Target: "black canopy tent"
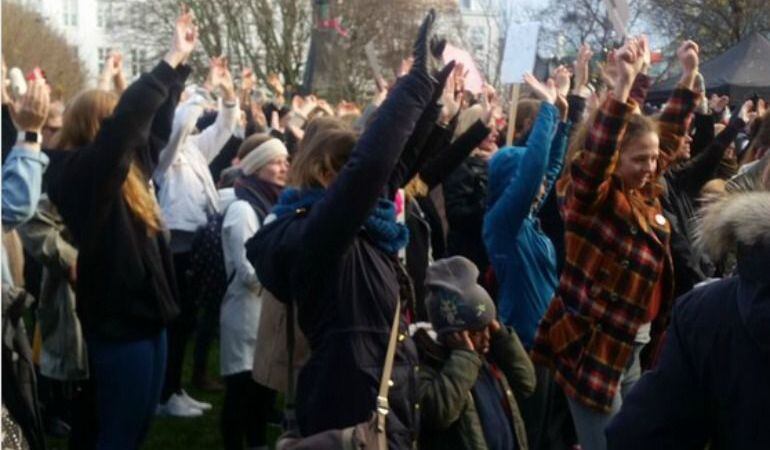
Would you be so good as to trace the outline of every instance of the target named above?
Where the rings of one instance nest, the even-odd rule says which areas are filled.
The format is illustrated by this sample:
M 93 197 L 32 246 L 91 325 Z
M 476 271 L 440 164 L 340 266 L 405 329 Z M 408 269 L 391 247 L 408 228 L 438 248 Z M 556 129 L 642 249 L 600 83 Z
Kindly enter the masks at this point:
M 707 92 L 709 96 L 713 93 L 730 96 L 732 105 L 739 104 L 756 94 L 765 99 L 770 99 L 770 41 L 756 31 L 720 55 L 706 62 L 701 64 L 700 70 L 705 80 Z M 648 103 L 657 104 L 665 102 L 678 82 L 681 75 L 677 74 L 658 83 L 650 89 L 647 99 Z

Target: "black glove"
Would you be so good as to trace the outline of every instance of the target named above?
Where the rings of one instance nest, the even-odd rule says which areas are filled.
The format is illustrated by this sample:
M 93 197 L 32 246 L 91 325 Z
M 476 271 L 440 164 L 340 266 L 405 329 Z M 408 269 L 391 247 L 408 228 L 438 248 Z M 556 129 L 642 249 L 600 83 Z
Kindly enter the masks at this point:
M 426 16 L 419 29 L 417 38 L 413 47 L 413 64 L 410 72 L 419 73 L 430 78 L 430 66 L 433 58 L 432 45 L 432 33 L 436 15 L 435 10 L 431 9 Z

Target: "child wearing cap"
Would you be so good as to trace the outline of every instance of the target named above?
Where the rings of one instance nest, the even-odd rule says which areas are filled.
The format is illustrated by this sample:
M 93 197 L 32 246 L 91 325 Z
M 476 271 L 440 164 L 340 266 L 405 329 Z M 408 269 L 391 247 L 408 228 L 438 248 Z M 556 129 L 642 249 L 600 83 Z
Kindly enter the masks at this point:
M 479 272 L 475 265 L 466 258 L 458 256 L 437 261 L 427 269 L 426 284 L 429 291 L 426 300 L 427 312 L 436 337 L 424 329 L 417 331 L 414 337 L 420 357 L 419 396 L 421 402 L 417 406 L 421 414 L 420 449 L 481 449 L 510 450 L 527 448 L 526 432 L 514 394 L 525 397 L 531 395 L 535 388 L 535 374 L 533 366 L 517 335 L 499 324 L 496 318 L 496 309 L 488 293 L 476 283 Z

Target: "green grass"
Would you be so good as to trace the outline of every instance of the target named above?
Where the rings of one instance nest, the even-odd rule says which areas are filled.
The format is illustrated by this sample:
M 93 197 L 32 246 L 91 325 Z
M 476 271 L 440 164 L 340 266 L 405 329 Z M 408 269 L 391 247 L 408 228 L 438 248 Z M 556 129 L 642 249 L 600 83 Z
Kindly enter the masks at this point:
M 190 382 L 192 370 L 192 341 L 188 347 L 183 373 L 183 385 L 186 391 L 195 399 L 211 403 L 213 407 L 201 417 L 184 419 L 178 418 L 156 416 L 153 422 L 147 439 L 141 449 L 146 450 L 175 450 L 222 449 L 222 442 L 219 423 L 222 407 L 224 392 L 209 393 L 193 388 Z M 219 342 L 213 342 L 208 361 L 210 375 L 219 374 Z M 66 440 L 50 439 L 47 442 L 49 450 L 67 450 Z M 268 426 L 268 441 L 272 447 L 280 432 L 279 428 Z

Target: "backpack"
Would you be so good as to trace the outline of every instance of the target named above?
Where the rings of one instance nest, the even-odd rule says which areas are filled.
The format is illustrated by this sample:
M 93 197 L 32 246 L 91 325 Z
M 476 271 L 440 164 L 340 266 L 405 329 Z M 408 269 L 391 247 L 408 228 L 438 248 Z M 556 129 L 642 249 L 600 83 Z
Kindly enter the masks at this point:
M 223 299 L 228 287 L 234 278 L 236 273 L 227 274 L 226 270 L 222 239 L 222 229 L 225 216 L 229 207 L 221 213 L 208 214 L 207 222 L 195 232 L 192 243 L 190 268 L 188 272 L 188 282 L 190 286 L 190 292 L 195 292 L 194 303 L 200 306 L 219 302 Z M 259 223 L 263 223 L 264 213 L 254 206 Z

